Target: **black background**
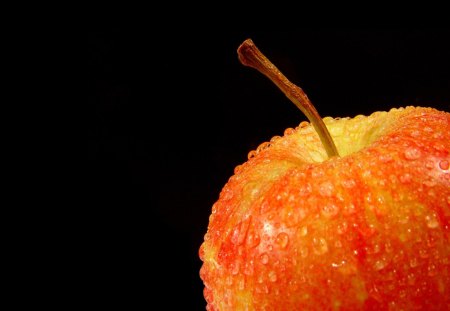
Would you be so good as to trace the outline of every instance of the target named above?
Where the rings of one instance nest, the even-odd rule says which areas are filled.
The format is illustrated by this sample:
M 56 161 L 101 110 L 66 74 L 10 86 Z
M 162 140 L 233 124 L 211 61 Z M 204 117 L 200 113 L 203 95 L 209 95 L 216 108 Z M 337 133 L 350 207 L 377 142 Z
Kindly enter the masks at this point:
M 450 106 L 450 31 L 441 29 L 415 30 L 355 30 L 305 29 L 286 32 L 181 30 L 161 32 L 129 27 L 112 27 L 88 31 L 88 37 L 88 152 L 91 173 L 87 177 L 90 188 L 93 233 L 88 251 L 93 275 L 92 285 L 97 283 L 99 299 L 115 305 L 140 303 L 147 307 L 162 305 L 165 311 L 181 306 L 186 310 L 204 310 L 203 288 L 199 275 L 200 264 L 198 250 L 206 230 L 211 207 L 236 166 L 246 160 L 248 152 L 275 135 L 282 135 L 285 128 L 296 126 L 306 118 L 268 79 L 256 71 L 239 63 L 235 49 L 247 38 L 251 38 L 263 53 L 293 82 L 303 88 L 322 116 L 345 117 L 409 105 L 429 106 L 448 111 Z

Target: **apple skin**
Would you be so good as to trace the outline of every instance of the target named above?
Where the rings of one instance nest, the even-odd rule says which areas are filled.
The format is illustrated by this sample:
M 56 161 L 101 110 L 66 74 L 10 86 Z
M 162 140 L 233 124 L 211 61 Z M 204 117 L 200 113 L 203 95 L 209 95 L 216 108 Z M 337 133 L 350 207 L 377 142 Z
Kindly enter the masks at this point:
M 296 129 L 287 129 L 282 137 L 277 136 L 249 154 L 249 160 L 236 168 L 234 174 L 224 186 L 217 201 L 213 206 L 204 240 L 198 252 L 203 264 L 200 270 L 208 310 L 450 310 L 450 169 L 450 113 L 422 107 L 406 107 L 354 118 L 324 119 L 341 156 L 327 159 L 319 138 L 310 124 L 304 121 Z

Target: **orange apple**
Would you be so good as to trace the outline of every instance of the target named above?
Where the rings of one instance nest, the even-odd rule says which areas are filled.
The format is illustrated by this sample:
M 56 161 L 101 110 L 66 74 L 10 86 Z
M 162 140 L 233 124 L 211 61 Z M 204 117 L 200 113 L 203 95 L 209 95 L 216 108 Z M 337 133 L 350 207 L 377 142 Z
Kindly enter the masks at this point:
M 208 310 L 450 310 L 450 113 L 427 107 L 407 107 L 350 118 L 320 118 L 302 90 L 288 81 L 248 38 L 237 50 L 242 64 L 256 68 L 268 77 L 306 114 L 310 122 L 303 122 L 296 128 L 288 128 L 282 136 L 276 136 L 249 153 L 248 161 L 236 167 L 234 174 L 224 186 L 217 201 L 213 206 L 205 236 L 198 254 L 203 262 L 200 272 Z

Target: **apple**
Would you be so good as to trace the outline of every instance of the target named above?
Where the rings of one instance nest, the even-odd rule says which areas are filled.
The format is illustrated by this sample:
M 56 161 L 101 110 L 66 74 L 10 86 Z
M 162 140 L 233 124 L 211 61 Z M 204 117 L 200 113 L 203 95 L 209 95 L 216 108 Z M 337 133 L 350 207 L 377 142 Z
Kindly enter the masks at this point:
M 450 113 L 429 107 L 403 107 L 375 112 L 370 115 L 340 118 L 320 117 L 301 88 L 293 84 L 260 52 L 251 39 L 247 39 L 238 48 L 239 59 L 245 65 L 255 68 L 268 77 L 304 112 L 310 122 L 303 121 L 297 128 L 288 128 L 282 136 L 276 136 L 249 153 L 248 161 L 236 167 L 213 206 L 205 236 L 199 250 L 199 256 L 202 261 L 200 276 L 203 282 L 206 310 L 450 310 Z

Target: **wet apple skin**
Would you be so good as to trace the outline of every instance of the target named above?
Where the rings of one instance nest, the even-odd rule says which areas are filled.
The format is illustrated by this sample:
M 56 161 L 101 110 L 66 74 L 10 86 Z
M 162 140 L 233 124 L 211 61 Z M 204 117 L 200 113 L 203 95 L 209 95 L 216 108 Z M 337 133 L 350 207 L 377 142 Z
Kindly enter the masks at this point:
M 450 256 L 449 233 L 450 209 L 450 114 L 430 108 L 408 107 L 355 120 L 326 120 L 341 155 L 326 160 L 318 138 L 306 123 L 289 130 L 281 137 L 277 137 L 250 154 L 249 160 L 236 168 L 235 173 L 226 184 L 212 210 L 206 235 L 199 251 L 203 264 L 199 274 L 205 285 L 204 293 L 208 310 L 385 310 L 393 309 L 418 310 L 445 310 L 450 308 Z M 351 141 L 371 141 L 363 149 L 352 150 Z M 349 122 L 343 127 L 338 127 L 339 122 Z

